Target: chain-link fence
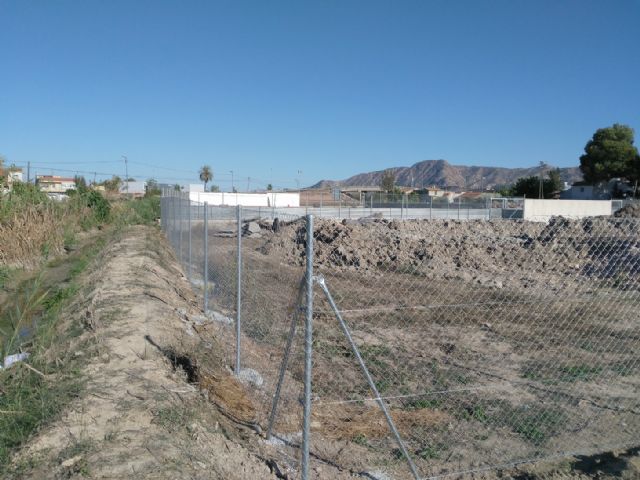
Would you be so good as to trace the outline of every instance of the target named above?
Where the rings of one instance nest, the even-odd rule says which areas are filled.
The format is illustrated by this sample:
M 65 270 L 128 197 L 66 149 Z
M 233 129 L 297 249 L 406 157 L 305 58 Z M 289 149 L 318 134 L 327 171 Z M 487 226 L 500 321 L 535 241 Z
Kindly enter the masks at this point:
M 432 478 L 467 475 L 549 458 L 637 446 L 640 442 L 640 226 L 634 218 L 552 219 L 549 223 L 514 220 L 458 220 L 400 221 L 368 217 L 349 221 L 284 215 L 276 210 L 201 206 L 178 193 L 162 199 L 162 225 L 195 288 L 200 289 L 212 332 L 224 347 L 228 365 L 248 386 L 259 426 L 280 449 L 294 476 L 313 478 L 308 466 L 319 460 L 373 478 Z

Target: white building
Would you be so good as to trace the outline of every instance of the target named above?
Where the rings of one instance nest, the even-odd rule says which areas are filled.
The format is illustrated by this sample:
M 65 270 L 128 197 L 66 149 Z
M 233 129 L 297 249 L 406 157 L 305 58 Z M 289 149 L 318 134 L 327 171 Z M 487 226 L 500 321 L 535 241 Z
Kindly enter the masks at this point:
M 254 193 L 216 192 L 203 192 L 191 191 L 188 196 L 192 202 L 202 203 L 206 202 L 210 205 L 215 206 L 234 206 L 239 205 L 249 207 L 300 207 L 300 192 L 276 192 Z
M 49 175 L 38 175 L 36 178 L 36 184 L 40 189 L 42 191 L 46 193 L 64 193 L 68 190 L 75 190 L 76 188 L 75 179 L 71 177 L 65 177 Z

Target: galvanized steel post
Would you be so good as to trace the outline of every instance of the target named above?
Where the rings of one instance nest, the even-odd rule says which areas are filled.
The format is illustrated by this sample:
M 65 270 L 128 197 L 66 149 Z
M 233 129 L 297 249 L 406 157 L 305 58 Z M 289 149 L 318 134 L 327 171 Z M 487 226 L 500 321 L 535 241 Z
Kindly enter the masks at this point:
M 208 203 L 204 201 L 204 272 L 203 276 L 204 280 L 203 284 L 204 288 L 204 313 L 206 317 L 208 310 Z
M 236 320 L 236 350 L 235 373 L 237 377 L 240 373 L 241 343 L 241 309 L 242 303 L 241 299 L 242 285 L 242 209 L 240 205 L 237 205 L 236 209 L 237 221 L 237 287 Z
M 187 205 L 188 211 L 188 230 L 189 228 L 188 237 L 188 264 L 187 273 L 189 281 L 192 281 L 192 214 L 191 201 L 189 196 Z
M 179 193 L 178 202 L 179 208 L 178 212 L 179 220 L 179 260 L 181 264 L 184 264 L 183 255 L 183 214 L 184 216 L 183 209 L 183 196 L 182 192 Z
M 308 480 L 309 476 L 309 453 L 311 413 L 311 397 L 312 391 L 311 387 L 312 375 L 312 341 L 313 335 L 312 331 L 313 303 L 313 256 L 314 252 L 313 247 L 313 215 L 306 216 L 306 270 L 305 274 L 306 292 L 305 335 L 305 357 L 304 380 L 303 430 L 302 453 L 302 480 Z

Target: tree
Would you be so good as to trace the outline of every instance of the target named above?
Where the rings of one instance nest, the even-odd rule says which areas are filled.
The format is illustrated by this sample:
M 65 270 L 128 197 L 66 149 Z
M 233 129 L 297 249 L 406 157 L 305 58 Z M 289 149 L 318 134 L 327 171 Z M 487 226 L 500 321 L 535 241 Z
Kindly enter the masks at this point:
M 270 182 L 266 187 L 267 191 L 271 191 L 273 190 L 273 186 Z
M 509 191 L 507 196 L 514 196 L 532 198 L 539 198 L 540 176 L 520 177 Z M 559 169 L 548 171 L 548 178 L 543 180 L 543 198 L 550 198 L 552 194 L 561 189 L 561 183 Z M 508 192 L 500 192 L 504 194 Z
M 81 176 L 77 175 L 74 177 L 74 181 L 76 189 L 79 193 L 85 193 L 87 190 L 87 184 L 85 179 L 84 176 Z
M 106 191 L 113 192 L 118 192 L 122 182 L 121 178 L 118 176 L 114 176 L 109 180 L 105 180 L 103 183 L 104 186 Z
M 200 168 L 199 172 L 199 176 L 200 180 L 204 183 L 204 191 L 208 190 L 207 189 L 206 187 L 208 182 L 212 180 L 213 178 L 213 172 L 210 166 L 206 165 L 205 165 Z
M 149 178 L 146 183 L 146 187 L 145 196 L 149 197 L 150 196 L 160 195 L 161 192 L 157 181 L 153 178 Z
M 380 182 L 380 186 L 385 192 L 390 193 L 394 191 L 395 185 L 395 174 L 392 169 L 388 169 L 384 171 Z
M 551 192 L 556 192 L 562 190 L 562 182 L 561 178 L 560 169 L 556 167 L 556 169 L 549 171 L 548 175 L 550 183 L 549 187 Z
M 219 185 L 212 184 L 210 188 L 210 191 L 215 193 L 220 191 Z
M 173 189 L 174 187 L 174 191 L 181 191 L 181 187 L 178 183 L 174 184 Z
M 634 145 L 634 130 L 627 125 L 615 124 L 610 127 L 598 129 L 584 147 L 585 153 L 580 158 L 580 169 L 586 182 L 593 183 L 603 182 L 618 177 L 631 181 L 637 180 L 640 176 L 640 156 L 637 149 Z

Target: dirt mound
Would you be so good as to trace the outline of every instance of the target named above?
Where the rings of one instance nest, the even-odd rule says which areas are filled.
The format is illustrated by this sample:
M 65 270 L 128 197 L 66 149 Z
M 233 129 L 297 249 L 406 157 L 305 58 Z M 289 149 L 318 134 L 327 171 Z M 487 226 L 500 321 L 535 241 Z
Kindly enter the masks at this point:
M 505 278 L 525 286 L 540 279 L 538 273 L 554 274 L 564 277 L 574 275 L 577 271 L 590 277 L 611 275 L 611 260 L 630 239 L 638 224 L 630 219 L 594 218 L 573 220 L 557 217 L 546 223 L 514 221 L 390 221 L 383 219 L 365 219 L 354 222 L 340 222 L 323 219 L 316 220 L 314 236 L 314 264 L 320 271 L 324 269 L 348 271 L 377 275 L 389 271 L 412 273 L 435 278 L 457 278 L 500 288 Z M 270 232 L 260 252 L 278 257 L 282 263 L 303 266 L 305 254 L 305 226 L 301 223 L 283 226 L 278 233 Z M 516 266 L 521 278 L 513 279 Z M 625 262 L 632 267 L 634 262 Z
M 625 206 L 614 213 L 614 216 L 620 218 L 640 218 L 640 203 L 636 203 L 634 204 L 630 204 Z

